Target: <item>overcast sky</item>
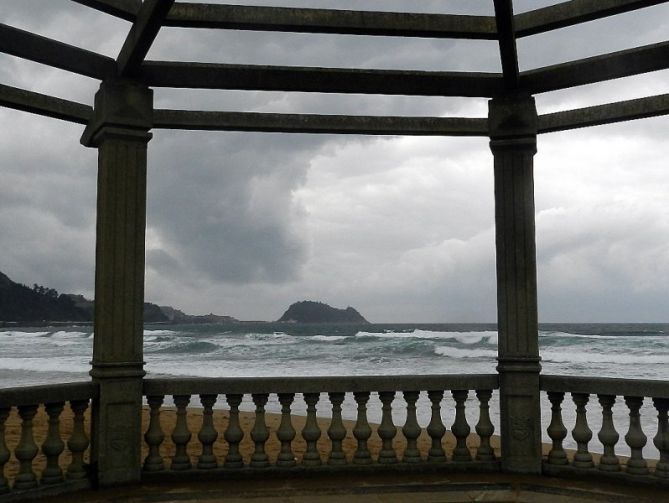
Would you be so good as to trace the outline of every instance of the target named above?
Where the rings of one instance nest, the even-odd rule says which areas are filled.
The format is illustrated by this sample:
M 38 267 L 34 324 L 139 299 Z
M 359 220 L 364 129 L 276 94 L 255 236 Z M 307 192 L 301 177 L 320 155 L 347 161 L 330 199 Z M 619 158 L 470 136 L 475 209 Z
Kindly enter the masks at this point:
M 496 320 L 492 159 L 486 139 L 295 135 L 157 130 L 149 146 L 146 299 L 196 314 L 213 312 L 243 319 L 276 320 L 291 302 L 304 299 L 319 300 L 337 307 L 353 306 L 372 322 L 471 322 Z M 535 165 L 539 316 L 543 322 L 669 322 L 669 117 L 539 136 Z M 62 291 L 93 296 L 94 280 L 96 151 L 79 145 L 82 126 L 0 108 L 0 270 L 18 282 L 44 284 Z M 165 28 L 158 37 L 147 59 L 287 65 L 500 72 L 496 42 L 243 32 Z M 155 107 L 216 110 L 485 117 L 486 99 L 436 98 L 156 89 Z M 669 6 L 658 6 L 518 41 L 521 70 L 669 40 Z M 66 0 L 1 0 L 0 15 L 4 23 L 115 57 L 131 24 Z M 541 113 L 669 92 L 669 70 L 535 97 Z M 91 104 L 99 82 L 0 54 L 0 83 Z M 492 0 L 376 1 L 237 1 L 233 3 L 482 14 L 493 15 Z M 515 1 L 517 12 L 558 2 Z

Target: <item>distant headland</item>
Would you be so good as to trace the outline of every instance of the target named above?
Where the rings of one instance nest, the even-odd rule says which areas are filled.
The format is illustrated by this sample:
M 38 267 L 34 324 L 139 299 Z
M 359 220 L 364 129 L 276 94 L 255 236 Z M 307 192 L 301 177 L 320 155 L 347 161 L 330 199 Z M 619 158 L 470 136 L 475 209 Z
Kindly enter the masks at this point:
M 94 313 L 94 301 L 88 299 L 81 295 L 60 293 L 54 289 L 35 284 L 31 287 L 12 281 L 5 273 L 0 272 L 0 324 L 18 324 L 22 325 L 52 323 L 60 324 L 67 323 L 92 323 Z M 212 314 L 204 315 L 190 315 L 169 306 L 159 306 L 149 302 L 144 302 L 144 323 L 175 323 L 179 324 L 198 323 L 234 323 L 240 321 L 230 316 L 224 316 Z
M 0 326 L 7 325 L 43 325 L 50 324 L 59 325 L 75 323 L 82 324 L 92 323 L 94 314 L 94 301 L 86 298 L 82 295 L 61 293 L 54 289 L 35 284 L 31 287 L 13 281 L 0 271 Z M 301 301 L 292 304 L 279 319 L 279 323 L 319 323 L 370 324 L 355 308 L 338 309 L 321 302 Z M 148 302 L 144 302 L 144 323 L 200 324 L 229 323 L 245 323 L 231 316 L 211 314 L 203 315 L 191 315 L 170 306 L 161 306 Z
M 277 322 L 298 323 L 343 323 L 368 324 L 369 322 L 355 309 L 349 306 L 345 309 L 338 309 L 321 302 L 309 301 L 301 301 L 293 304 L 288 308 Z

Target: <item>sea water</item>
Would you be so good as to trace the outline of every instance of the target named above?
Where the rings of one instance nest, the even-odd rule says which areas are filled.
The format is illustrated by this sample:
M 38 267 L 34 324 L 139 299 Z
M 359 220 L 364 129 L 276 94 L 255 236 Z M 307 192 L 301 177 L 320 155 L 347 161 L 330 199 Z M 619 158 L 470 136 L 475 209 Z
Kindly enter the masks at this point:
M 473 324 L 313 325 L 258 323 L 203 325 L 146 325 L 144 332 L 144 355 L 148 377 L 354 376 L 358 375 L 495 373 L 498 337 L 495 324 Z M 634 378 L 669 380 L 669 324 L 552 324 L 540 326 L 539 339 L 543 373 L 562 375 Z M 92 351 L 93 335 L 91 326 L 0 328 L 0 387 L 8 387 L 87 380 Z M 651 400 L 646 399 L 642 410 L 643 428 L 649 439 L 645 454 L 658 457 L 651 441 L 657 430 L 656 415 Z M 594 433 L 593 451 L 597 449 L 596 435 L 601 425 L 601 409 L 593 395 L 587 409 L 589 424 Z M 613 408 L 616 428 L 622 437 L 628 429 L 628 411 L 620 396 Z M 478 404 L 472 391 L 467 402 L 467 417 L 472 428 L 478 418 Z M 454 418 L 453 400 L 447 392 L 442 410 L 444 423 L 450 427 Z M 423 393 L 418 403 L 419 423 L 424 427 L 429 421 L 429 402 Z M 574 421 L 574 407 L 568 394 L 563 405 L 565 426 L 571 431 Z M 394 404 L 394 422 L 401 425 L 406 417 L 402 399 L 399 393 Z M 380 403 L 374 395 L 370 401 L 369 420 L 380 421 Z M 542 405 L 544 440 L 548 440 L 545 430 L 550 421 L 550 406 L 544 394 Z M 343 411 L 346 418 L 355 419 L 355 401 L 347 395 Z M 497 431 L 499 430 L 498 397 L 496 392 L 491 403 L 491 415 Z M 324 394 L 318 406 L 319 415 L 330 415 L 329 402 Z M 306 406 L 298 397 L 293 408 L 296 414 L 304 414 Z M 281 410 L 276 397 L 271 397 L 267 409 L 275 412 Z M 242 409 L 254 410 L 247 395 Z M 574 446 L 568 439 L 565 446 Z M 617 450 L 624 455 L 624 447 Z

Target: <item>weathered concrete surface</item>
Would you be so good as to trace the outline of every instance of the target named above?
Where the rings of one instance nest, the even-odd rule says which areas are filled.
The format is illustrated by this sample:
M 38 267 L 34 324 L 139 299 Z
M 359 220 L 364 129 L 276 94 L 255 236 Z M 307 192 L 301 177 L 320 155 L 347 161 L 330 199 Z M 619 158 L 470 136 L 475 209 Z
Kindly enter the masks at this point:
M 534 503 L 619 502 L 654 503 L 666 500 L 666 491 L 605 483 L 565 481 L 541 476 L 455 474 L 443 475 L 403 475 L 393 474 L 393 476 L 339 477 L 328 476 L 324 477 L 280 478 L 263 479 L 260 484 L 258 478 L 184 484 L 149 484 L 97 491 L 84 491 L 71 495 L 43 499 L 44 503 L 67 503 L 74 501 L 85 503 L 102 503 L 123 501 L 129 503 L 208 502 L 213 503 L 260 502 L 275 503 L 328 503 L 343 502 L 452 503 L 482 501 Z
M 96 96 L 95 117 L 85 132 L 87 144 L 98 147 L 98 184 L 94 337 L 92 369 L 90 373 L 99 388 L 99 394 L 93 403 L 91 443 L 91 463 L 98 482 L 102 486 L 139 481 L 141 474 L 140 454 L 143 363 L 143 325 L 147 146 L 151 136 L 148 132 L 152 108 L 152 91 L 140 85 L 121 81 L 104 82 Z
M 510 95 L 490 101 L 489 113 L 490 145 L 494 158 L 496 248 L 498 328 L 499 335 L 498 352 L 500 383 L 500 419 L 502 446 L 502 470 L 519 473 L 541 473 L 541 421 L 539 397 L 539 363 L 537 305 L 534 189 L 533 178 L 533 157 L 536 152 L 537 115 L 534 98 L 524 95 Z

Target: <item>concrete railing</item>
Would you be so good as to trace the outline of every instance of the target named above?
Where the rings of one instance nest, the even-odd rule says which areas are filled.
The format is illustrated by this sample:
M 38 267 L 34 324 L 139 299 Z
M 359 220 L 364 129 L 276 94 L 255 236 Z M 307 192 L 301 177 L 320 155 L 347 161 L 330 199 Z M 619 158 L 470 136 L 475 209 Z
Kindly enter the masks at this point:
M 168 472 L 172 476 L 177 473 L 230 472 L 326 470 L 374 470 L 381 467 L 439 466 L 482 471 L 499 471 L 499 466 L 490 443 L 494 428 L 489 415 L 489 401 L 498 384 L 498 375 L 436 375 L 420 376 L 170 379 L 145 379 L 144 391 L 150 410 L 145 436 L 146 448 L 144 476 Z M 421 427 L 417 419 L 416 404 L 422 391 L 429 398 L 429 425 Z M 197 396 L 202 407 L 202 419 L 189 429 L 187 408 L 193 396 Z M 368 404 L 371 395 L 378 396 L 381 406 L 380 423 L 373 429 L 368 418 Z M 477 425 L 469 425 L 464 404 L 473 390 L 478 402 Z M 163 405 L 166 396 L 171 397 L 175 408 L 168 411 L 175 416 L 171 431 L 163 431 L 161 415 L 167 412 Z M 266 405 L 270 397 L 279 399 L 273 432 L 266 422 Z M 251 398 L 251 422 L 245 431 L 239 414 L 244 398 Z M 343 421 L 342 402 L 353 395 L 355 421 Z M 225 408 L 226 423 L 219 432 L 213 419 L 216 403 Z M 393 400 L 404 398 L 401 411 L 402 424 L 394 424 Z M 445 425 L 441 417 L 448 394 L 454 423 Z M 454 448 L 451 453 L 444 449 L 444 438 L 448 428 L 452 431 Z M 466 443 L 472 430 L 476 431 L 480 440 L 475 447 Z M 429 449 L 419 449 L 420 435 L 429 436 Z M 298 411 L 294 404 L 295 396 L 301 396 L 306 406 Z M 275 455 L 268 453 L 266 446 L 268 439 L 276 443 Z M 372 452 L 369 442 L 373 435 L 379 448 Z M 294 424 L 301 412 L 303 416 L 299 432 Z M 303 444 L 299 453 L 294 447 L 298 440 Z M 244 441 L 249 448 L 245 454 L 240 447 Z M 166 455 L 168 439 L 171 455 Z M 327 408 L 326 418 L 320 411 Z M 342 444 L 348 441 L 348 449 Z
M 0 500 L 31 499 L 37 495 L 55 494 L 91 486 L 90 475 L 85 459 L 89 445 L 89 431 L 86 427 L 85 414 L 91 401 L 97 395 L 97 386 L 91 382 L 81 382 L 5 389 L 0 391 Z M 38 414 L 46 414 L 43 423 L 49 424 L 45 433 L 38 439 L 33 429 L 33 421 Z M 69 459 L 63 464 L 63 454 Z M 7 438 L 11 436 L 13 441 L 8 444 Z
M 543 464 L 544 473 L 552 475 L 578 475 L 598 473 L 603 476 L 638 482 L 669 484 L 669 426 L 668 421 L 669 399 L 669 382 L 634 379 L 556 376 L 542 375 L 540 388 L 547 393 L 551 406 L 551 420 L 546 430 L 553 446 Z M 601 424 L 597 437 L 601 445 L 600 454 L 591 453 L 588 446 L 593 437 L 593 433 L 589 426 L 587 407 L 591 396 L 596 398 L 599 406 L 597 422 Z M 575 452 L 569 455 L 562 446 L 568 432 L 563 422 L 563 408 L 575 407 L 574 427 L 571 433 L 577 448 Z M 619 397 L 629 413 L 626 433 L 615 430 L 613 407 Z M 646 397 L 652 401 L 653 412 L 657 414 L 657 426 L 650 431 L 643 432 L 642 419 L 648 425 L 650 417 L 642 418 L 640 413 Z M 654 434 L 652 442 L 657 450 L 652 463 L 644 458 L 644 449 L 648 442 L 648 434 Z M 630 457 L 623 457 L 615 454 L 622 432 Z M 563 402 L 567 393 L 571 395 L 573 406 Z

